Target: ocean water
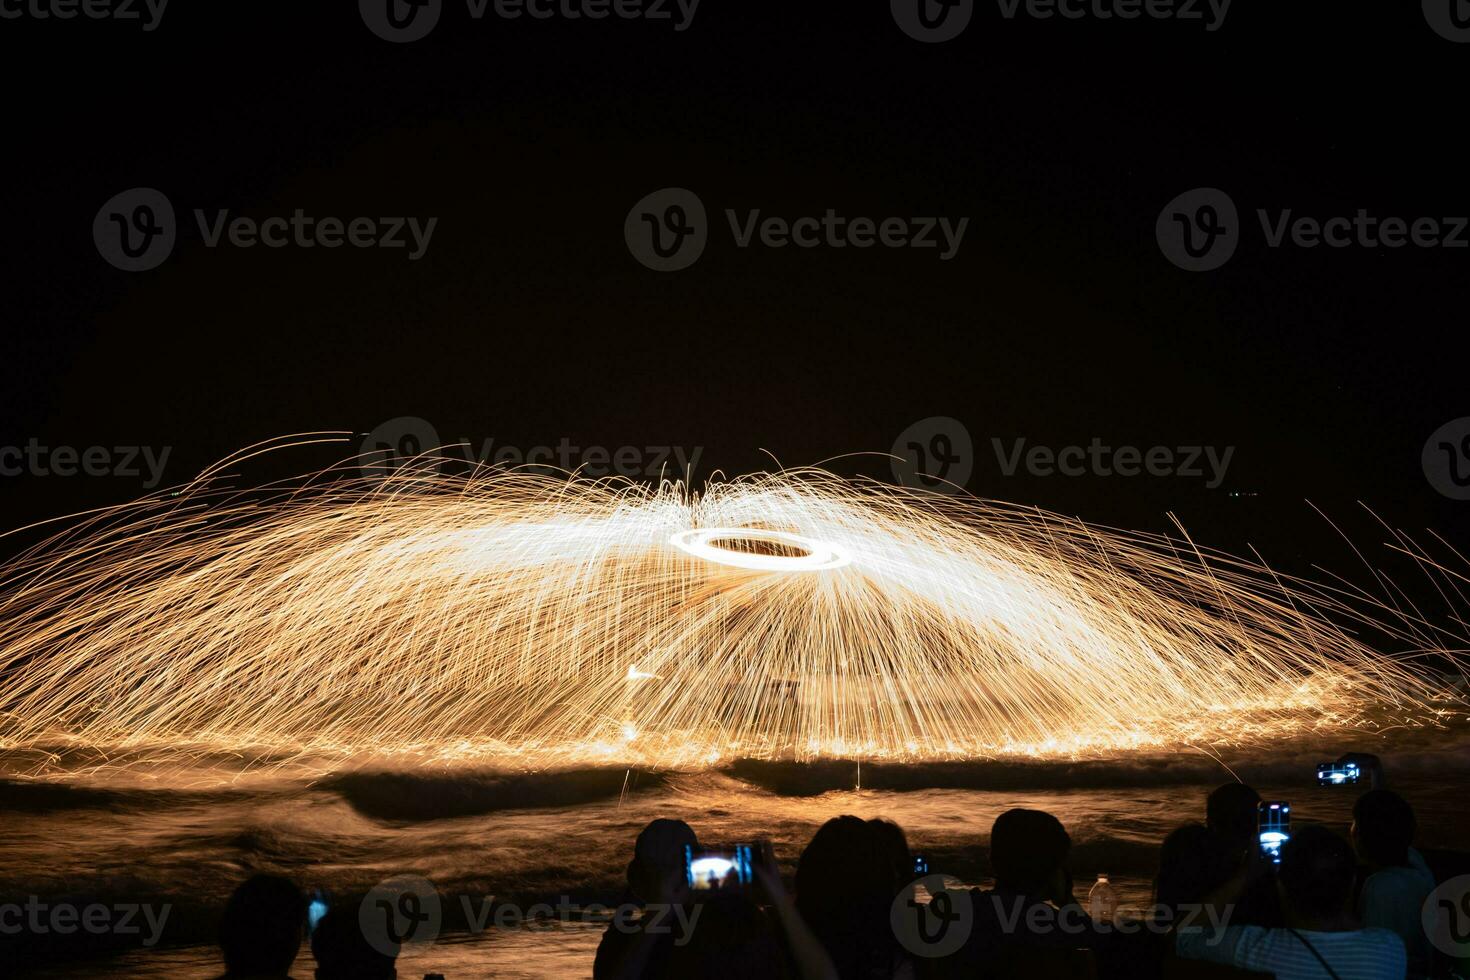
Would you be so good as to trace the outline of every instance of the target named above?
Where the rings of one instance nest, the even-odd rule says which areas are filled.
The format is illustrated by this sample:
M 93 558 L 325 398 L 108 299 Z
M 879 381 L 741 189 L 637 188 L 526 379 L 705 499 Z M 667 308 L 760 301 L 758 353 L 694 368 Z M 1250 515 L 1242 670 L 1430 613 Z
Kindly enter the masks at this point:
M 1071 863 L 1081 893 L 1099 872 L 1109 873 L 1127 908 L 1148 906 L 1159 841 L 1181 822 L 1200 819 L 1209 789 L 1239 775 L 1270 798 L 1291 801 L 1296 822 L 1322 822 L 1346 830 L 1355 791 L 1318 789 L 1314 765 L 1348 749 L 1380 754 L 1391 786 L 1415 804 L 1424 847 L 1467 848 L 1463 787 L 1470 772 L 1470 738 L 1459 729 L 1397 733 L 1351 744 L 1295 744 L 1247 753 L 1219 748 L 1113 760 L 915 764 L 742 762 L 705 772 L 657 773 L 611 768 L 535 773 L 477 770 L 358 771 L 308 780 L 257 777 L 207 788 L 174 788 L 182 783 L 98 776 L 0 779 L 0 902 L 168 908 L 156 945 L 140 947 L 150 928 L 139 916 L 141 935 L 21 934 L 29 971 L 36 976 L 205 978 L 222 969 L 211 944 L 217 916 L 232 888 L 253 872 L 279 873 L 352 904 L 383 880 L 408 873 L 428 879 L 442 898 L 445 928 L 436 943 L 409 947 L 400 963 L 400 977 L 588 977 L 603 922 L 575 911 L 511 927 L 474 930 L 460 908 L 481 908 L 484 900 L 579 908 L 618 901 L 633 839 L 646 822 L 661 815 L 686 818 L 708 845 L 769 839 L 786 874 L 820 823 L 840 814 L 890 818 L 906 830 L 912 849 L 927 855 L 931 868 L 968 883 L 986 883 L 988 831 L 997 814 L 1017 805 L 1048 810 L 1065 822 L 1075 843 Z M 295 973 L 310 977 L 312 963 L 304 951 Z

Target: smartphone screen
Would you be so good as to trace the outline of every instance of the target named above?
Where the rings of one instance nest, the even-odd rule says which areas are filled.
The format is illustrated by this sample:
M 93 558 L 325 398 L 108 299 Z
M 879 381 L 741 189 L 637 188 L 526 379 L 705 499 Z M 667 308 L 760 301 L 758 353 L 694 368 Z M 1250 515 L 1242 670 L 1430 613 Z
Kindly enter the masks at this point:
M 328 912 L 328 902 L 320 896 L 312 898 L 308 906 L 308 932 L 314 932 L 320 922 Z
M 1279 864 L 1281 847 L 1290 837 L 1290 806 L 1286 802 L 1263 802 L 1259 804 L 1258 815 L 1259 842 L 1263 855 L 1274 864 Z
M 753 877 L 753 858 L 751 845 L 740 845 L 727 849 L 712 849 L 698 850 L 686 844 L 686 875 L 689 887 L 694 890 L 707 891 L 741 888 L 750 884 Z
M 927 859 L 924 855 L 914 855 L 913 875 L 922 876 L 929 874 L 929 865 Z
M 1352 785 L 1358 783 L 1361 776 L 1360 767 L 1355 763 L 1324 763 L 1317 766 L 1317 777 L 1319 785 L 1326 786 Z

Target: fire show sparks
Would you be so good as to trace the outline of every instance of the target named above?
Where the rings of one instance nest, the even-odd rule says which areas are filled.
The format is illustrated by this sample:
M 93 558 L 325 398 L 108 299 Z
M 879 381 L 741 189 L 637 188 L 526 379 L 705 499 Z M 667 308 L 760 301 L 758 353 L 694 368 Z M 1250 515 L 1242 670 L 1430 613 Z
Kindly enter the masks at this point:
M 1187 539 L 1117 532 L 1012 504 L 937 499 L 806 470 L 705 485 L 602 483 L 495 470 L 453 477 L 411 468 L 387 480 L 316 478 L 267 494 L 224 491 L 204 480 L 183 491 L 97 515 L 28 551 L 7 568 L 0 598 L 0 747 L 14 751 L 189 754 L 261 749 L 279 758 L 489 760 L 531 767 L 597 762 L 693 767 L 737 757 L 925 759 L 1115 754 L 1145 748 L 1244 743 L 1365 726 L 1375 710 L 1407 723 L 1431 723 L 1447 690 L 1415 665 L 1423 654 L 1452 658 L 1451 644 L 1416 619 L 1350 591 L 1284 579 L 1260 564 L 1197 551 Z M 1390 657 L 1356 638 L 1368 627 L 1398 642 Z

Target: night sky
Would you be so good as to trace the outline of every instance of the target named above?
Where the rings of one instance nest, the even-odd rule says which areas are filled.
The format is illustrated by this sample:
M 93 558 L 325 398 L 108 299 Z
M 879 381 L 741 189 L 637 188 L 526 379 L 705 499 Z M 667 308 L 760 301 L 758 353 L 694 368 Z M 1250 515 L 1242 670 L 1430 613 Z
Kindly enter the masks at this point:
M 255 441 L 307 430 L 368 431 L 400 415 L 427 419 L 443 439 L 498 445 L 677 446 L 700 455 L 695 477 L 824 462 L 839 472 L 893 479 L 887 454 L 906 427 L 934 415 L 959 419 L 975 444 L 969 491 L 1121 527 L 1165 531 L 1172 511 L 1204 543 L 1239 552 L 1251 545 L 1285 568 L 1354 572 L 1354 556 L 1305 502 L 1321 507 L 1368 547 L 1385 537 L 1357 503 L 1417 535 L 1429 526 L 1462 546 L 1467 504 L 1438 492 L 1420 459 L 1431 432 L 1470 413 L 1465 374 L 1470 229 L 1458 248 L 1270 245 L 1258 216 L 1437 219 L 1445 235 L 1468 213 L 1461 104 L 1470 46 L 1440 37 L 1418 3 L 1235 3 L 1220 23 L 1202 1 L 1196 19 L 1040 18 L 985 1 L 954 40 L 924 44 L 903 32 L 888 4 L 702 0 L 689 21 L 671 1 L 665 19 L 472 16 L 463 0 L 449 0 L 428 37 L 402 44 L 375 36 L 354 3 L 176 3 L 147 31 L 139 21 L 36 18 L 33 0 L 1 1 L 0 68 L 7 98 L 2 238 L 6 284 L 0 446 L 169 447 L 164 487 Z M 1196 476 L 1004 475 L 991 440 L 1058 449 L 1096 439 L 1113 446 L 1234 448 L 1223 483 Z M 738 246 L 725 210 L 738 216 L 969 219 L 954 256 L 939 248 Z M 427 248 L 207 246 L 193 212 L 234 217 L 437 218 Z M 623 226 L 636 201 L 669 186 L 692 190 L 706 209 L 707 248 L 684 270 L 653 272 L 631 254 Z M 128 273 L 105 262 L 92 231 L 106 201 L 134 187 L 158 188 L 176 211 L 177 243 L 159 267 Z M 1171 199 L 1200 186 L 1222 189 L 1238 209 L 1236 253 L 1214 271 L 1186 272 L 1164 256 L 1155 224 Z M 0 476 L 6 527 L 140 496 L 144 476 Z M 357 452 L 354 444 L 285 453 L 239 471 L 242 485 L 316 468 Z

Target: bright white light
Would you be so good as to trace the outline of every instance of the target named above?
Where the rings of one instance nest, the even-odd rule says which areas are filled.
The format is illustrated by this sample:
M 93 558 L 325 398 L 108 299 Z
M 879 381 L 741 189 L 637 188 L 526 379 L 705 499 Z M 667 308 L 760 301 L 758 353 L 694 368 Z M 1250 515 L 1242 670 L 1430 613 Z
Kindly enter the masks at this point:
M 690 862 L 690 876 L 697 883 L 720 882 L 733 872 L 735 867 L 734 863 L 728 859 L 720 857 L 704 857 L 695 859 Z
M 851 556 L 835 546 L 783 531 L 753 528 L 702 528 L 677 533 L 670 539 L 671 543 L 685 552 L 712 562 L 748 569 L 771 571 L 808 571 L 838 568 L 851 563 Z M 712 543 L 723 540 L 740 541 L 763 541 L 801 550 L 806 554 L 788 556 L 753 553 L 718 546 Z

